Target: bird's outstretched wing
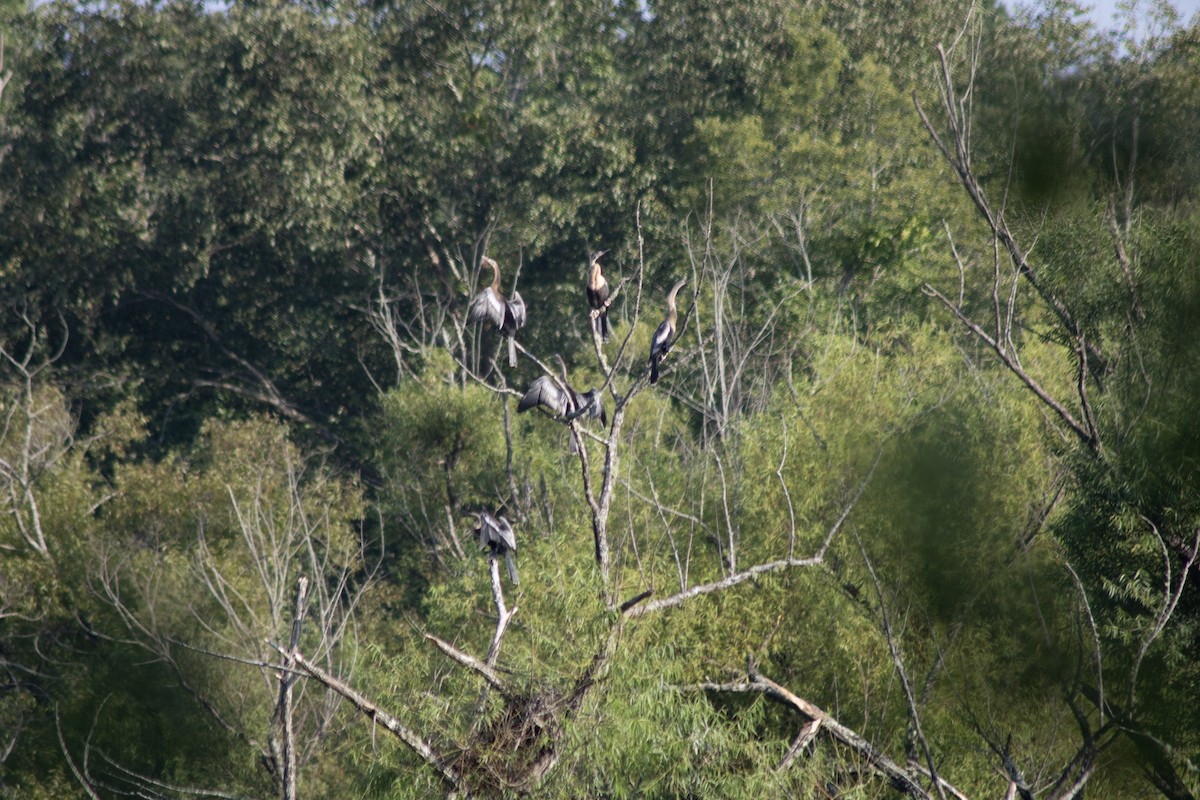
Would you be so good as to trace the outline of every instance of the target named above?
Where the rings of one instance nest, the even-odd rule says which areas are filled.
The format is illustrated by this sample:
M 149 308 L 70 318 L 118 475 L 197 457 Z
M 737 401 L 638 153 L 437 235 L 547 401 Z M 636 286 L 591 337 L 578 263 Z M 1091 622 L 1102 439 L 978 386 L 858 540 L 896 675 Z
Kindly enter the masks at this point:
M 480 549 L 494 549 L 501 552 L 506 551 L 516 551 L 515 534 L 510 522 L 504 517 L 482 511 L 477 513 Z
M 514 530 L 508 520 L 502 516 L 496 517 L 497 526 L 496 530 L 501 545 L 504 552 L 508 552 L 515 553 L 517 549 Z
M 518 405 L 518 412 L 524 412 L 540 405 L 546 408 L 558 416 L 564 416 L 568 410 L 568 396 L 550 377 L 543 375 L 533 381 Z
M 486 550 L 491 548 L 494 541 L 498 540 L 498 524 L 495 518 L 489 512 L 476 512 L 476 530 L 479 540 L 479 546 L 481 550 Z
M 514 531 L 507 519 L 502 516 L 495 516 L 485 511 L 476 512 L 478 536 L 481 550 L 489 550 L 495 554 L 504 556 L 510 580 L 514 585 L 518 584 L 518 577 L 515 559 L 516 544 Z
M 473 321 L 489 320 L 498 327 L 504 327 L 506 302 L 489 286 L 480 291 L 473 300 L 469 308 L 468 320 Z
M 505 316 L 506 328 L 506 332 L 512 333 L 525 326 L 527 319 L 527 312 L 525 303 L 519 293 L 514 290 L 507 302 L 507 312 Z
M 602 424 L 607 426 L 607 418 L 603 403 L 602 397 L 598 389 L 593 388 L 579 397 L 576 414 L 593 419 L 600 419 Z

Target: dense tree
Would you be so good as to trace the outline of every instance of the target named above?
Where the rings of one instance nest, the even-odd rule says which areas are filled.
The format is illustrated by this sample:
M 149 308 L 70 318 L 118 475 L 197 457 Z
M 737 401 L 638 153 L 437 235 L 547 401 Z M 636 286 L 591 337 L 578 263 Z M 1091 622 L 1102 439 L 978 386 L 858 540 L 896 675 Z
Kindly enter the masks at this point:
M 342 351 L 357 349 L 352 302 L 365 292 L 366 279 L 347 268 L 344 224 L 357 198 L 356 180 L 372 157 L 367 148 L 362 44 L 352 28 L 316 19 L 296 9 L 233 10 L 221 16 L 186 3 L 158 7 L 129 3 L 87 12 L 68 5 L 42 7 L 25 32 L 30 42 L 12 112 L 12 149 L 2 168 L 11 193 L 0 257 L 13 266 L 5 281 L 6 299 L 47 320 L 63 317 L 73 334 L 62 364 L 138 383 L 159 431 L 182 419 L 185 431 L 195 432 L 203 413 L 241 397 L 321 427 L 345 414 L 349 397 L 313 387 L 363 384 L 361 368 L 343 369 Z
M 1156 3 L 1154 29 L 1096 32 L 1066 0 L 1008 13 L 990 4 L 865 2 L 269 2 L 215 7 L 192 2 L 2 5 L 0 82 L 0 794 L 16 796 L 625 796 L 1196 797 L 1200 720 L 1191 696 L 1200 677 L 1194 351 L 1197 285 L 1197 34 Z M 510 367 L 504 341 L 468 316 L 491 259 L 529 307 Z M 557 408 L 515 414 L 525 387 L 598 387 L 604 418 Z M 481 510 L 512 522 L 522 580 L 512 585 L 471 525 Z M 584 290 L 589 254 L 604 249 L 612 338 L 599 337 Z M 651 387 L 648 358 L 669 288 L 684 278 L 674 340 Z

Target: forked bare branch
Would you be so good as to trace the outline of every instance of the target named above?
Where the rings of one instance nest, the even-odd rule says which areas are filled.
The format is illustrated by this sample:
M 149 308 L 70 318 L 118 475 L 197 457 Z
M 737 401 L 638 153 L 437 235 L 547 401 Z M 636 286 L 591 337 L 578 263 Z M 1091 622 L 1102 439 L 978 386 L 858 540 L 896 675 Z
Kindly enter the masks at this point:
M 1011 371 L 1094 453 L 1101 453 L 1101 436 L 1088 393 L 1089 381 L 1100 387 L 1108 368 L 1108 359 L 1095 345 L 1063 299 L 1045 285 L 1029 259 L 1029 251 L 1018 242 L 1001 211 L 994 209 L 973 168 L 970 156 L 971 97 L 974 79 L 973 68 L 965 89 L 960 94 L 953 76 L 947 51 L 939 45 L 939 91 L 948 141 L 944 139 L 926 113 L 915 90 L 912 99 L 919 118 L 931 140 L 951 168 L 990 232 L 995 250 L 992 289 L 994 335 L 964 311 L 961 278 L 964 266 L 951 239 L 951 250 L 960 268 L 959 303 L 953 303 L 935 288 L 927 284 L 924 291 L 939 300 L 977 337 L 995 352 L 1003 365 Z M 1022 367 L 1011 337 L 1013 318 L 1017 305 L 1017 280 L 1024 281 L 1051 310 L 1067 339 L 1073 343 L 1078 369 L 1076 388 L 1079 399 L 1079 416 L 1068 411 L 1064 403 L 1052 395 Z M 999 260 L 1000 247 L 1013 265 L 1014 277 L 1003 305 L 1000 300 L 1001 274 Z
M 374 723 L 379 724 L 391 733 L 439 775 L 451 790 L 458 792 L 465 798 L 471 796 L 462 774 L 454 765 L 451 759 L 431 743 L 403 724 L 400 720 L 386 712 L 348 685 L 311 662 L 300 653 L 295 651 L 291 656 L 296 665 L 310 676 L 351 703 L 356 709 Z
M 821 708 L 754 670 L 745 676 L 727 683 L 703 682 L 686 688 L 699 691 L 723 693 L 750 693 L 759 694 L 791 708 L 810 721 L 819 723 L 819 728 L 814 729 L 812 735 L 827 734 L 856 754 L 869 769 L 887 779 L 891 785 L 908 796 L 922 800 L 933 800 L 928 792 L 922 787 L 913 773 L 893 760 L 852 729 L 844 725 Z M 960 800 L 965 800 L 963 793 L 943 779 L 937 778 L 938 786 Z
M 826 553 L 872 479 L 884 452 L 885 443 L 878 450 L 870 468 L 839 516 L 830 528 L 813 555 L 803 558 L 788 557 L 761 563 L 728 575 L 720 580 L 695 586 L 639 607 L 630 612 L 629 616 L 638 617 L 678 606 L 693 598 L 722 591 L 763 575 L 787 569 L 813 567 L 824 563 Z
M 430 641 L 449 657 L 464 666 L 477 672 L 495 689 L 502 694 L 507 693 L 507 685 L 491 665 L 485 663 L 436 636 L 432 634 L 425 634 L 425 638 Z

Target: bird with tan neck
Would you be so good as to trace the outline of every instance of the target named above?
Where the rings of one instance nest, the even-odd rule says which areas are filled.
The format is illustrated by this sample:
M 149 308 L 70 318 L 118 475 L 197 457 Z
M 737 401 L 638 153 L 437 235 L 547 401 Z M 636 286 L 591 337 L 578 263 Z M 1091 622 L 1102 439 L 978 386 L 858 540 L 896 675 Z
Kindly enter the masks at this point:
M 654 385 L 659 380 L 659 364 L 669 351 L 672 345 L 676 330 L 677 319 L 676 296 L 678 292 L 686 283 L 686 279 L 681 279 L 672 287 L 667 296 L 667 303 L 668 311 L 666 319 L 662 322 L 652 337 L 650 352 L 650 358 L 651 372 L 649 382 Z
M 598 329 L 604 342 L 609 341 L 610 337 L 607 302 L 611 292 L 610 286 L 604 276 L 599 261 L 600 257 L 606 254 L 607 250 L 602 250 L 592 253 L 589 262 L 589 274 L 586 286 L 586 293 L 589 305 L 592 310 L 593 328 Z
M 486 287 L 472 300 L 468 315 L 469 321 L 491 320 L 507 340 L 509 366 L 514 368 L 517 364 L 515 340 L 515 332 L 526 324 L 526 306 L 519 293 L 514 290 L 508 299 L 500 290 L 500 272 L 498 264 L 494 259 L 485 256 L 481 260 L 482 267 L 490 267 L 493 273 L 493 280 L 490 286 Z

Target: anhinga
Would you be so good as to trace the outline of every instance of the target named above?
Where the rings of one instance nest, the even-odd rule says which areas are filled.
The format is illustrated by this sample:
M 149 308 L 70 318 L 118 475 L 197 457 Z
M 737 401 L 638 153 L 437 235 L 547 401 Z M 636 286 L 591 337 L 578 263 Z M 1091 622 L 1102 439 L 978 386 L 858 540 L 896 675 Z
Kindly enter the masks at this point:
M 671 289 L 667 296 L 668 313 L 666 318 L 660 325 L 654 334 L 651 342 L 650 355 L 651 372 L 650 383 L 655 384 L 659 377 L 659 364 L 669 350 L 676 330 L 677 312 L 675 300 L 678 291 L 686 283 L 686 279 L 680 279 Z
M 482 258 L 482 265 L 492 268 L 493 280 L 490 286 L 483 289 L 473 300 L 470 306 L 468 317 L 470 321 L 491 320 L 506 338 L 508 343 L 509 367 L 516 367 L 517 361 L 514 336 L 516 331 L 526 324 L 526 306 L 519 293 L 514 290 L 510 298 L 505 298 L 500 289 L 500 272 L 498 264 L 494 259 L 486 256 Z
M 602 250 L 592 254 L 589 263 L 589 275 L 586 287 L 586 292 L 589 305 L 594 312 L 595 322 L 592 327 L 598 326 L 604 343 L 610 340 L 610 331 L 606 303 L 611 293 L 611 289 L 602 272 L 599 260 L 608 251 Z
M 600 391 L 594 388 L 583 394 L 576 392 L 569 383 L 565 364 L 560 356 L 556 354 L 561 376 L 561 385 L 548 375 L 539 376 L 530 385 L 518 405 L 518 413 L 524 412 L 540 405 L 566 421 L 581 417 L 601 419 L 601 425 L 607 425 L 607 419 Z M 570 437 L 569 442 L 571 453 L 577 452 L 574 437 Z
M 519 582 L 515 560 L 515 553 L 517 549 L 513 528 L 507 519 L 498 512 L 494 515 L 486 511 L 474 512 L 476 517 L 475 531 L 478 535 L 480 548 L 504 557 L 511 583 L 516 586 Z

